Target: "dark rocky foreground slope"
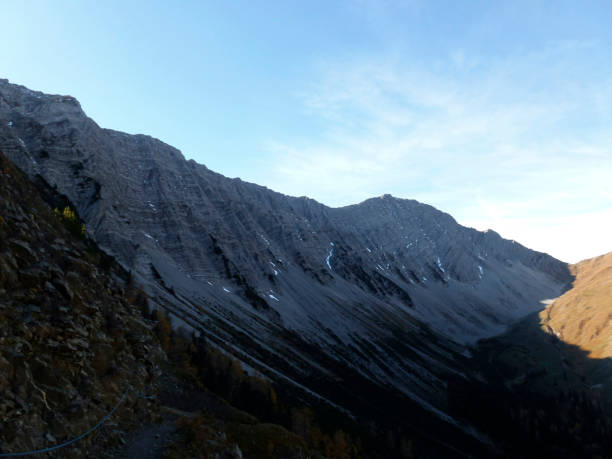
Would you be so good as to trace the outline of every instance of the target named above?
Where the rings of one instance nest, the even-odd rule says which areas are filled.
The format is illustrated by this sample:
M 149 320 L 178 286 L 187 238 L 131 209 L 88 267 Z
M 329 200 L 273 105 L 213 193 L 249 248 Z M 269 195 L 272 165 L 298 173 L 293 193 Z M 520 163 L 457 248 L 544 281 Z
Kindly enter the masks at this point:
M 0 85 L 0 148 L 43 189 L 50 188 L 67 195 L 86 224 L 88 233 L 104 248 L 117 257 L 146 287 L 154 305 L 172 312 L 174 323 L 202 333 L 272 379 L 290 382 L 349 410 L 384 410 L 397 396 L 416 401 L 448 421 L 445 375 L 464 372 L 466 345 L 500 332 L 516 320 L 542 307 L 540 301 L 557 296 L 571 279 L 567 265 L 547 255 L 530 250 L 491 231 L 483 233 L 458 225 L 450 216 L 418 202 L 385 196 L 335 210 L 307 198 L 292 198 L 237 179 L 228 179 L 184 158 L 178 150 L 150 137 L 102 129 L 84 114 L 75 98 L 42 94 L 2 81 Z M 383 397 L 388 405 L 381 406 L 372 395 Z
M 160 367 L 165 357 L 149 325 L 143 322 L 140 311 L 129 303 L 126 294 L 126 272 L 99 252 L 87 248 L 83 240 L 74 237 L 40 198 L 27 179 L 0 154 L 0 453 L 30 451 L 52 446 L 86 432 L 115 406 L 130 384 L 133 389 L 113 419 L 114 428 L 97 437 L 99 446 L 117 443 L 122 431 L 150 421 L 157 416 L 157 410 L 151 401 L 136 397 L 135 393 L 156 393 L 159 383 Z M 86 451 L 93 437 L 88 437 L 75 446 L 58 451 L 53 457 L 80 457 L 79 452 Z M 89 456 L 99 457 L 93 450 Z

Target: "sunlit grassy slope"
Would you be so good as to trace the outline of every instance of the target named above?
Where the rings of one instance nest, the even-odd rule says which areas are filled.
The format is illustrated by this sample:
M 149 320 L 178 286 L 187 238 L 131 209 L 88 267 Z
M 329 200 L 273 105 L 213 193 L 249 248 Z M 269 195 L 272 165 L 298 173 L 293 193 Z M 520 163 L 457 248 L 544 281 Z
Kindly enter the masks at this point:
M 612 253 L 583 261 L 571 267 L 575 277 L 574 286 L 542 312 L 540 316 L 543 325 L 547 327 L 549 332 L 555 333 L 560 339 L 569 344 L 575 345 L 588 352 L 590 358 L 601 358 L 612 357 Z

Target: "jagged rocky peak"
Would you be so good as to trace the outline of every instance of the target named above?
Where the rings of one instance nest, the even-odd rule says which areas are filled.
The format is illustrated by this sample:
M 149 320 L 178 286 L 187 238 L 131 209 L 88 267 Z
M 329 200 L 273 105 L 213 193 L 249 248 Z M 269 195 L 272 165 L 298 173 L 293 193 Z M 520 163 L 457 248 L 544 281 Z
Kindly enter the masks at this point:
M 89 234 L 144 282 L 154 304 L 173 313 L 175 323 L 203 333 L 273 378 L 287 378 L 315 392 L 328 390 L 312 381 L 343 381 L 351 394 L 349 373 L 382 387 L 390 387 L 429 406 L 443 406 L 439 373 L 455 367 L 466 344 L 500 332 L 523 315 L 541 309 L 541 300 L 558 296 L 571 277 L 566 264 L 489 232 L 485 233 L 461 226 L 450 216 L 427 205 L 386 195 L 343 208 L 330 208 L 307 198 L 289 197 L 257 185 L 225 177 L 183 157 L 178 150 L 148 136 L 130 135 L 100 128 L 67 98 L 44 95 L 4 82 L 0 86 L 0 148 L 32 178 L 67 195 L 85 221 Z

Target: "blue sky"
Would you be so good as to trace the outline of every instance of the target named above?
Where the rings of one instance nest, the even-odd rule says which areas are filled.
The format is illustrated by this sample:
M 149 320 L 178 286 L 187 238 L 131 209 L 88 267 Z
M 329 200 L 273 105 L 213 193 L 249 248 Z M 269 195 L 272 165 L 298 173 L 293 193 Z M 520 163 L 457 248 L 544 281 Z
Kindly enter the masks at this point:
M 334 1 L 129 1 L 25 1 L 3 3 L 0 55 L 0 76 L 34 89 L 77 96 L 86 112 L 103 127 L 152 135 L 182 150 L 184 155 L 230 177 L 239 177 L 288 194 L 309 196 L 331 206 L 346 205 L 385 193 L 426 202 L 453 215 L 460 223 L 480 229 L 491 228 L 530 247 L 572 262 L 612 250 L 612 91 L 612 4 L 604 2 L 358 0 Z

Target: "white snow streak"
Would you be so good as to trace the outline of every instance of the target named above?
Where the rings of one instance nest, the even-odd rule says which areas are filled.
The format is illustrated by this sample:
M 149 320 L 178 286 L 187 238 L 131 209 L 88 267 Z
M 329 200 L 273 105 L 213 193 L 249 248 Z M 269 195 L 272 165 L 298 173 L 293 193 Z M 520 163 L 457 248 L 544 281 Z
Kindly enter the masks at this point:
M 442 272 L 444 273 L 445 271 L 441 263 L 440 257 L 438 255 L 437 260 L 437 265 Z
M 330 242 L 330 247 L 331 245 L 330 251 L 328 255 L 325 260 L 328 267 L 332 272 L 333 270 L 331 266 L 330 261 L 330 260 L 333 255 L 334 247 L 334 243 L 332 242 Z

